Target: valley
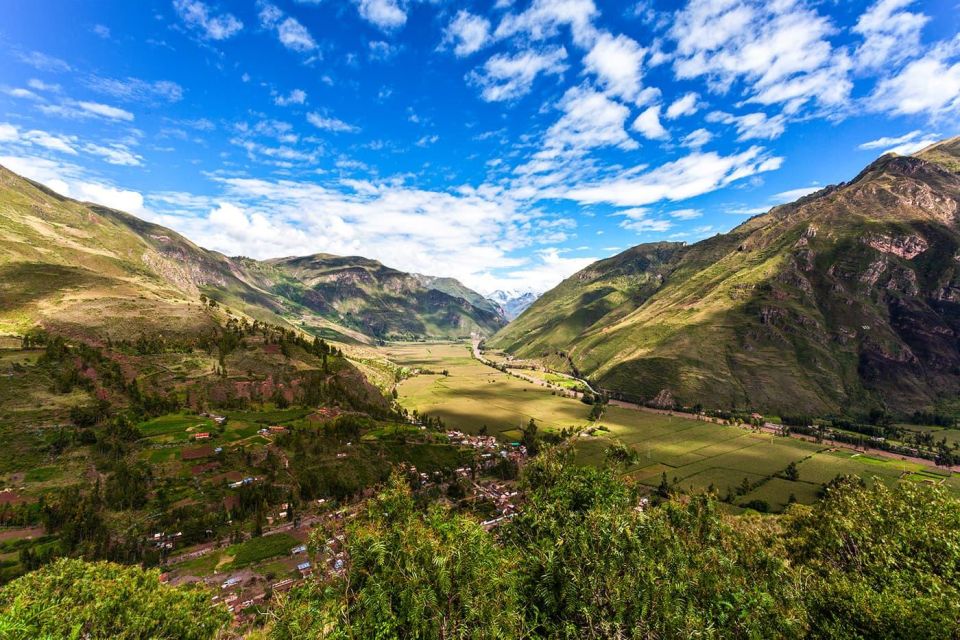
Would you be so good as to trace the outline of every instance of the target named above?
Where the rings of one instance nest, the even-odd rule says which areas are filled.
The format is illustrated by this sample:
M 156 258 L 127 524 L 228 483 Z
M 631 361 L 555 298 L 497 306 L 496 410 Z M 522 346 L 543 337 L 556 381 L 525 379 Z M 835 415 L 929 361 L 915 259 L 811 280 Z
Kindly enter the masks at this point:
M 723 530 L 728 549 L 741 544 L 739 565 L 790 566 L 813 562 L 779 537 L 812 544 L 815 513 L 868 511 L 881 520 L 905 511 L 937 528 L 930 511 L 960 506 L 960 430 L 956 397 L 956 223 L 891 220 L 893 212 L 872 213 L 870 242 L 851 248 L 849 234 L 863 231 L 847 219 L 831 239 L 816 229 L 849 203 L 835 199 L 846 188 L 873 202 L 913 189 L 944 188 L 938 211 L 956 202 L 956 178 L 931 160 L 884 157 L 852 182 L 775 209 L 727 233 L 693 244 L 643 244 L 589 266 L 543 295 L 483 297 L 454 279 L 401 272 L 371 259 L 324 254 L 259 260 L 207 251 L 174 232 L 111 209 L 73 201 L 0 168 L 0 481 L 0 609 L 5 585 L 23 585 L 50 572 L 116 571 L 121 564 L 146 568 L 129 579 L 159 582 L 172 598 L 186 594 L 208 607 L 209 624 L 246 637 L 337 623 L 343 601 L 367 607 L 351 590 L 354 583 L 392 575 L 391 593 L 406 588 L 392 560 L 414 550 L 425 559 L 484 552 L 500 578 L 534 581 L 553 560 L 538 551 L 572 537 L 585 549 L 615 547 L 652 522 L 664 528 L 660 542 L 631 542 L 622 552 L 642 564 L 648 547 L 694 531 Z M 712 539 L 692 539 L 682 558 L 712 553 Z M 798 585 L 807 569 L 791 570 L 769 583 Z M 563 579 L 569 587 L 594 570 L 585 566 Z M 591 556 L 580 553 L 551 570 L 561 572 Z M 658 623 L 670 628 L 674 608 L 663 606 Z M 529 596 L 523 624 L 539 625 Z M 955 156 L 955 140 L 928 157 Z M 813 612 L 820 603 L 801 598 L 792 605 Z M 389 562 L 375 556 L 383 545 L 393 545 Z M 442 574 L 429 589 L 450 589 Z M 699 595 L 704 607 L 713 607 L 714 595 Z
M 835 440 L 819 443 L 775 434 L 750 424 L 731 426 L 721 419 L 613 403 L 605 408 L 600 420 L 589 420 L 591 406 L 565 394 L 570 392 L 559 385 L 547 388 L 516 376 L 531 376 L 525 369 L 497 370 L 473 358 L 469 343 L 390 344 L 382 348 L 384 355 L 409 370 L 413 376 L 397 384 L 400 405 L 466 431 L 495 434 L 506 439 L 520 439 L 522 426 L 533 418 L 541 428 L 557 432 L 567 427 L 580 434 L 571 440 L 578 462 L 603 466 L 607 450 L 619 442 L 633 449 L 637 459 L 623 469 L 624 475 L 652 490 L 659 485 L 664 475 L 675 489 L 692 494 L 714 491 L 738 513 L 747 505 L 778 512 L 794 501 L 809 504 L 817 500 L 824 484 L 842 474 L 892 484 L 902 481 L 934 483 L 960 496 L 960 474 L 922 460 L 907 460 L 880 452 L 870 455 Z M 797 475 L 788 478 L 785 471 L 793 462 Z

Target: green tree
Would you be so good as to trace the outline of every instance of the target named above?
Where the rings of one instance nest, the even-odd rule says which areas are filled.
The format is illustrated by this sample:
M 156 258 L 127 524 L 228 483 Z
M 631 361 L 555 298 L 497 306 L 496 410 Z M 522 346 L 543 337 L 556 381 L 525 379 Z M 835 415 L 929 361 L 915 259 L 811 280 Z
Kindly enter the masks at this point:
M 39 638 L 80 638 L 121 640 L 154 639 L 202 640 L 213 638 L 231 619 L 225 608 L 211 606 L 209 593 L 197 587 L 172 587 L 159 583 L 159 572 L 104 562 L 93 563 L 70 559 L 61 559 L 10 583 L 0 590 L 0 637 L 12 640 L 33 640 Z
M 812 507 L 793 506 L 785 525 L 791 559 L 810 573 L 808 596 L 809 619 L 814 637 L 895 638 L 960 638 L 960 501 L 947 495 L 941 488 L 905 482 L 892 489 L 879 482 L 867 489 L 858 479 L 840 478 L 828 487 L 824 499 Z
M 344 541 L 350 560 L 344 577 L 326 588 L 312 582 L 281 600 L 272 637 L 278 640 L 321 637 L 330 638 L 456 638 L 501 639 L 521 637 L 521 620 L 516 591 L 515 559 L 495 543 L 494 538 L 475 522 L 435 506 L 425 514 L 416 511 L 413 498 L 402 477 L 394 473 L 387 489 L 369 504 L 365 514 L 349 527 Z

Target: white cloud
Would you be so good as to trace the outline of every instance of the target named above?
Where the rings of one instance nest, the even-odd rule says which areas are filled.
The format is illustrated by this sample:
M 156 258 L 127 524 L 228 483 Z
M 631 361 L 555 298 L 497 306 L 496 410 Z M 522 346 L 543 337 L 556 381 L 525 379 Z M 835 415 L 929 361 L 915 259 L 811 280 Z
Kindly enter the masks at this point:
M 679 79 L 705 77 L 713 91 L 725 92 L 740 78 L 749 86 L 749 100 L 764 104 L 787 103 L 792 112 L 811 99 L 826 107 L 842 107 L 848 100 L 852 85 L 848 77 L 849 61 L 843 50 L 834 50 L 828 39 L 835 31 L 830 21 L 799 0 L 692 0 L 677 15 L 669 35 L 677 42 L 674 70 Z
M 95 91 L 126 101 L 155 102 L 159 100 L 171 103 L 179 102 L 183 96 L 183 88 L 175 82 L 163 80 L 151 82 L 136 78 L 130 77 L 122 79 L 91 76 L 85 80 L 86 85 Z
M 660 105 L 654 105 L 641 112 L 632 124 L 632 129 L 642 134 L 644 137 L 655 140 L 663 140 L 669 138 L 669 134 L 660 121 Z
M 702 210 L 689 208 L 675 210 L 667 212 L 671 217 L 682 220 L 690 220 L 701 217 L 703 214 Z
M 923 14 L 904 11 L 904 8 L 914 4 L 914 0 L 877 0 L 859 19 L 852 31 L 863 37 L 863 42 L 858 46 L 854 55 L 854 62 L 857 67 L 865 70 L 890 68 L 911 57 L 921 50 L 920 41 L 921 31 L 930 18 Z
M 641 89 L 642 67 L 645 50 L 635 40 L 623 35 L 614 36 L 608 33 L 603 33 L 596 40 L 592 48 L 583 60 L 586 71 L 595 74 L 606 91 L 615 96 L 631 101 L 636 99 Z
M 334 117 L 325 116 L 315 112 L 307 115 L 308 122 L 319 129 L 336 132 L 358 132 L 359 128 Z
M 57 151 L 71 155 L 77 155 L 77 151 L 73 145 L 74 141 L 66 137 L 38 130 L 30 130 L 22 133 L 20 137 L 23 142 L 36 145 L 53 151 Z
M 659 233 L 664 232 L 672 228 L 673 224 L 670 220 L 659 218 L 652 218 L 648 209 L 641 207 L 634 207 L 615 212 L 613 215 L 618 216 L 623 216 L 627 219 L 618 224 L 621 228 L 633 231 L 637 233 L 654 232 Z
M 262 4 L 259 16 L 262 28 L 275 30 L 280 41 L 285 47 L 293 51 L 302 53 L 311 52 L 317 48 L 317 44 L 307 29 L 293 17 L 287 16 L 276 6 L 271 4 Z
M 915 130 L 898 137 L 883 137 L 863 143 L 858 145 L 858 149 L 865 150 L 883 149 L 881 155 L 888 153 L 895 153 L 899 155 L 909 155 L 939 141 L 939 134 L 924 134 L 919 130 Z
M 368 46 L 371 59 L 381 61 L 388 60 L 396 55 L 400 51 L 400 47 L 395 46 L 385 41 L 371 41 Z
M 557 193 L 558 196 L 583 203 L 608 203 L 620 206 L 641 206 L 665 200 L 674 201 L 682 200 L 713 191 L 743 178 L 779 168 L 783 158 L 767 155 L 761 147 L 752 147 L 746 151 L 728 156 L 722 156 L 714 152 L 694 152 L 678 160 L 666 163 L 643 174 L 635 169 L 623 171 L 618 175 L 589 184 L 579 185 Z
M 132 152 L 126 145 L 118 144 L 113 144 L 108 146 L 95 144 L 85 144 L 83 149 L 88 153 L 102 157 L 104 161 L 110 164 L 122 166 L 141 166 L 144 158 Z
M 455 56 L 464 57 L 476 52 L 485 47 L 491 40 L 490 30 L 491 26 L 490 21 L 484 17 L 472 14 L 465 10 L 460 10 L 445 30 L 444 43 L 453 45 Z
M 695 114 L 699 108 L 699 95 L 695 92 L 690 92 L 679 98 L 669 105 L 665 113 L 666 118 L 672 120 L 681 117 Z
M 218 41 L 229 39 L 241 31 L 244 24 L 232 14 L 226 13 L 217 15 L 213 13 L 208 5 L 199 0 L 173 0 L 173 6 L 183 22 L 188 26 L 198 31 L 207 39 Z
M 709 122 L 718 122 L 733 125 L 738 133 L 738 140 L 742 141 L 754 139 L 776 139 L 785 131 L 786 118 L 781 114 L 770 117 L 761 112 L 750 113 L 738 116 L 723 112 L 718 111 L 709 113 L 706 119 Z
M 513 100 L 529 93 L 536 78 L 539 74 L 554 75 L 561 75 L 567 68 L 565 61 L 568 52 L 562 47 L 553 47 L 541 51 L 529 50 L 520 52 L 513 55 L 497 54 L 488 59 L 480 71 L 475 71 L 468 74 L 468 79 L 481 88 L 481 97 L 487 102 L 506 101 Z
M 803 187 L 789 190 L 778 193 L 772 196 L 770 201 L 775 204 L 780 204 L 791 203 L 804 196 L 809 195 L 823 189 L 823 187 L 819 185 L 810 185 L 812 186 Z
M 685 136 L 681 142 L 682 145 L 690 148 L 699 148 L 705 145 L 711 141 L 713 137 L 713 134 L 705 128 L 698 128 Z
M 29 90 L 22 88 L 11 88 L 9 89 L 4 89 L 3 93 L 15 98 L 33 100 L 43 100 L 40 96 Z
M 74 105 L 81 110 L 88 113 L 105 118 L 114 120 L 133 121 L 135 116 L 130 112 L 123 109 L 100 103 L 88 101 L 78 101 Z
M 286 95 L 277 95 L 274 99 L 274 103 L 279 106 L 302 105 L 306 103 L 307 97 L 306 92 L 300 89 L 294 89 Z
M 529 8 L 520 14 L 506 14 L 495 31 L 496 38 L 504 38 L 523 33 L 536 42 L 553 37 L 561 26 L 569 26 L 575 43 L 581 47 L 588 47 L 597 34 L 592 22 L 593 18 L 597 16 L 598 12 L 592 0 L 533 0 Z
M 625 129 L 624 124 L 629 115 L 629 108 L 588 87 L 573 87 L 566 92 L 560 103 L 563 115 L 548 131 L 545 137 L 544 150 L 536 157 L 543 158 L 553 157 L 567 151 L 579 152 L 598 147 L 613 146 L 628 150 L 637 148 L 638 144 L 629 135 Z
M 929 52 L 925 56 L 906 65 L 895 75 L 880 81 L 868 103 L 874 110 L 887 112 L 897 115 L 910 115 L 923 114 L 936 117 L 949 113 L 960 111 L 960 61 L 951 63 L 951 55 L 956 53 L 948 46 L 940 46 Z
M 28 81 L 28 86 L 34 90 L 47 92 L 58 93 L 61 89 L 60 85 L 56 84 L 48 84 L 39 79 L 33 78 Z
M 111 37 L 111 33 L 110 28 L 106 26 L 101 24 L 97 24 L 92 28 L 92 32 L 99 37 L 103 39 L 108 39 Z
M 87 172 L 75 165 L 63 163 L 47 159 L 28 156 L 0 156 L 0 164 L 20 175 L 41 183 L 61 194 L 78 200 L 92 202 L 112 208 L 145 216 L 150 215 L 144 208 L 144 198 L 139 192 L 117 188 L 90 177 Z
M 357 2 L 360 15 L 366 20 L 386 31 L 392 30 L 403 26 L 406 22 L 407 16 L 405 11 L 396 0 L 354 0 Z
M 38 51 L 30 51 L 32 52 L 18 53 L 16 55 L 21 61 L 39 70 L 59 73 L 70 71 L 72 68 L 68 63 L 60 59 Z

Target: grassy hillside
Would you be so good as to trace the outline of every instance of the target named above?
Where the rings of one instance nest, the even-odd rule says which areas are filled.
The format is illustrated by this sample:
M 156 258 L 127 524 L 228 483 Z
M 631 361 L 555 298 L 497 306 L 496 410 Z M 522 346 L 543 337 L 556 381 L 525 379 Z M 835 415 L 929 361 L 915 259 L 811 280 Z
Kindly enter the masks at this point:
M 960 222 L 960 178 L 955 171 L 960 146 L 954 138 L 911 157 L 884 156 L 850 182 L 826 189 L 751 219 L 730 232 L 690 245 L 644 244 L 584 269 L 541 298 L 490 342 L 521 356 L 565 362 L 603 386 L 640 400 L 659 398 L 718 407 L 736 406 L 810 413 L 882 406 L 902 412 L 933 405 L 960 392 Z
M 203 249 L 177 233 L 119 211 L 68 199 L 0 168 L 0 334 L 20 335 L 34 326 L 101 339 L 124 339 L 157 332 L 186 336 L 202 334 L 213 328 L 210 309 L 198 303 L 201 294 L 257 320 L 302 328 L 321 337 L 342 342 L 368 342 L 383 336 L 410 338 L 464 336 L 476 330 L 492 335 L 502 324 L 493 305 L 453 279 L 405 274 L 364 258 L 326 255 L 261 262 L 244 258 L 231 258 Z
M 246 259 L 243 264 L 251 279 L 275 295 L 344 326 L 381 339 L 404 339 L 428 337 L 463 337 L 477 331 L 490 335 L 502 326 L 503 321 L 489 302 L 451 278 L 436 278 L 405 273 L 385 266 L 377 261 L 359 257 L 347 257 L 320 254 L 312 256 L 285 258 L 258 262 Z

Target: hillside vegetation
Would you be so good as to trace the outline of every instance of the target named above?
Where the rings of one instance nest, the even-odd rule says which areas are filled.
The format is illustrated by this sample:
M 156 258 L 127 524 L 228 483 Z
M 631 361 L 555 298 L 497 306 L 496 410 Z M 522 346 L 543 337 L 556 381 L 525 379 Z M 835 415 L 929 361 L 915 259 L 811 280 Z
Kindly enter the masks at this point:
M 131 339 L 142 333 L 193 336 L 209 331 L 214 323 L 209 309 L 197 301 L 201 294 L 261 321 L 305 328 L 315 335 L 344 342 L 369 342 L 381 338 L 461 337 L 476 331 L 491 334 L 503 324 L 493 305 L 455 280 L 406 274 L 364 258 L 321 255 L 261 262 L 246 258 L 232 258 L 201 248 L 174 231 L 118 211 L 68 199 L 0 167 L 0 334 L 20 335 L 38 325 L 50 330 L 113 340 Z
M 878 407 L 907 412 L 955 397 L 960 389 L 960 174 L 960 138 L 953 138 L 910 157 L 883 156 L 848 183 L 830 187 L 746 221 L 731 231 L 694 244 L 660 243 L 640 245 L 579 271 L 542 297 L 491 341 L 491 346 L 578 372 L 632 400 L 813 413 Z

